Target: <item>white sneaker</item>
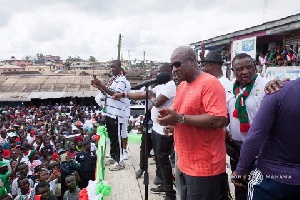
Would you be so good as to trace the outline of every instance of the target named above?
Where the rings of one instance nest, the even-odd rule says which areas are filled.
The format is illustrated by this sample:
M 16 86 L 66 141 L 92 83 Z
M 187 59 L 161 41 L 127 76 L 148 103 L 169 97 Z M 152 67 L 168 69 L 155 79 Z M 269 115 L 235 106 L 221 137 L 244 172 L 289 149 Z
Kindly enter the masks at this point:
M 123 160 L 128 160 L 129 159 L 129 155 L 127 151 L 125 150 L 123 153 Z
M 125 165 L 122 165 L 117 162 L 116 162 L 108 169 L 111 171 L 118 171 L 125 168 Z
M 112 158 L 107 158 L 105 162 L 105 164 L 109 166 L 110 165 L 115 163 L 116 161 Z

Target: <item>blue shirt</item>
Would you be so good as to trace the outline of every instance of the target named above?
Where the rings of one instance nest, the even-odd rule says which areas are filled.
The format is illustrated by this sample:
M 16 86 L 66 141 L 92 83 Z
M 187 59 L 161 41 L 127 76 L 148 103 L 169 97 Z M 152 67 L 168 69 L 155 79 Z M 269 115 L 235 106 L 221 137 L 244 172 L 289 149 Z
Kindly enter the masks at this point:
M 293 185 L 300 185 L 300 79 L 297 80 L 286 82 L 279 92 L 265 96 L 259 109 L 255 116 L 247 137 L 241 148 L 240 160 L 237 166 L 236 173 L 239 175 L 245 175 L 251 162 L 258 154 L 257 163 L 257 167 L 265 176 L 282 183 Z

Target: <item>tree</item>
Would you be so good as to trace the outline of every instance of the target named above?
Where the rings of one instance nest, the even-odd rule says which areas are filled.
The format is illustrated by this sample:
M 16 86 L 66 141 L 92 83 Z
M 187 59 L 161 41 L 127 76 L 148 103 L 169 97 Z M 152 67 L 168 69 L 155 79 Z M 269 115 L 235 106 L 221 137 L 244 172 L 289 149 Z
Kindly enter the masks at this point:
M 33 58 L 29 55 L 26 55 L 24 58 L 24 60 L 31 60 Z
M 89 60 L 90 62 L 90 67 L 91 65 L 93 69 L 93 73 L 94 73 L 95 63 L 96 60 L 94 56 L 90 56 Z
M 71 62 L 67 60 L 66 61 L 65 63 L 64 61 L 64 66 L 65 70 L 70 70 L 70 67 L 72 62 Z
M 40 59 L 44 57 L 43 54 L 44 53 L 37 53 L 36 56 L 37 59 Z
M 89 61 L 91 62 L 95 62 L 96 60 L 94 56 L 90 56 Z

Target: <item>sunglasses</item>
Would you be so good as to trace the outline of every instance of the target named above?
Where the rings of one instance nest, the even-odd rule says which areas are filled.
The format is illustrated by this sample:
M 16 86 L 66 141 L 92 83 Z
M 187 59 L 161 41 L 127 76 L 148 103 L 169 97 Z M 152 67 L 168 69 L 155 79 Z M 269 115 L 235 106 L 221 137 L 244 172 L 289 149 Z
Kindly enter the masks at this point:
M 181 61 L 176 61 L 172 63 L 171 62 L 171 67 L 179 68 L 181 65 L 183 63 L 189 60 L 190 59 L 192 58 L 190 57 L 188 58 L 187 58 Z

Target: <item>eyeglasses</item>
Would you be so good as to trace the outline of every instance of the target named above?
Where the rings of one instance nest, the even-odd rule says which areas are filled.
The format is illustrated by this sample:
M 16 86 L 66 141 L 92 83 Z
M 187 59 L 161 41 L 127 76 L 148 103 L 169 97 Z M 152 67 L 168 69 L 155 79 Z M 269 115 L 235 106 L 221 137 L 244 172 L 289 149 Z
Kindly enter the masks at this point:
M 176 61 L 172 63 L 171 62 L 171 67 L 175 66 L 173 67 L 178 68 L 182 65 L 181 64 L 189 60 L 190 59 L 192 58 L 190 57 L 188 58 L 187 58 L 181 61 Z

